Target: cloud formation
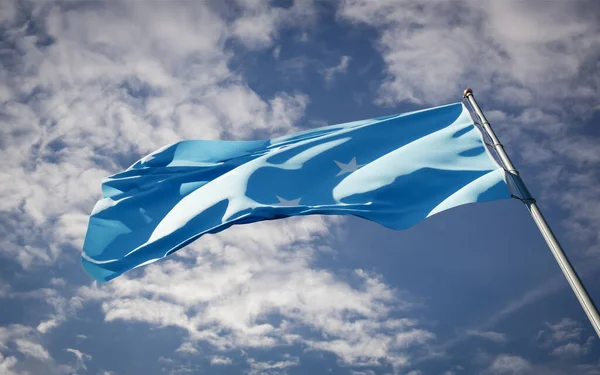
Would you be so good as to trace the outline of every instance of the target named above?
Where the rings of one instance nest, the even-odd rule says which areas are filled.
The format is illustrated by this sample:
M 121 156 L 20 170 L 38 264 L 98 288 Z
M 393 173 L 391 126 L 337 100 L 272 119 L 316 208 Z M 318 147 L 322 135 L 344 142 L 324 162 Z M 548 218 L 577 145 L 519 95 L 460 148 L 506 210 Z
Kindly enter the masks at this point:
M 599 232 L 593 229 L 600 227 L 600 202 L 595 195 L 595 188 L 600 182 L 600 176 L 589 168 L 598 158 L 597 148 L 589 144 L 598 142 L 597 136 L 580 133 L 582 127 L 599 109 L 600 79 L 597 67 L 600 60 L 600 30 L 596 12 L 585 11 L 597 7 L 593 2 L 571 2 L 542 7 L 534 3 L 508 1 L 498 2 L 484 1 L 450 2 L 388 1 L 344 0 L 338 8 L 338 16 L 348 22 L 373 26 L 379 33 L 378 48 L 384 61 L 387 75 L 379 86 L 378 104 L 389 105 L 404 102 L 435 104 L 456 100 L 466 87 L 471 86 L 510 154 L 525 161 L 521 169 L 531 173 L 538 179 L 529 182 L 531 186 L 541 185 L 542 197 L 570 213 L 564 224 L 570 231 L 572 238 L 578 240 L 597 260 Z
M 376 276 L 359 269 L 349 276 L 354 287 L 327 270 L 315 268 L 312 263 L 319 252 L 311 246 L 312 242 L 325 236 L 331 229 L 330 218 L 315 216 L 234 227 L 221 234 L 205 236 L 202 245 L 193 245 L 161 264 L 146 267 L 143 274 L 133 277 L 126 275 L 98 288 L 82 287 L 79 292 L 80 298 L 101 300 L 106 320 L 142 321 L 159 326 L 177 326 L 187 331 L 190 340 L 209 343 L 220 350 L 229 350 L 237 348 L 270 348 L 300 345 L 313 350 L 322 350 L 334 353 L 345 363 L 353 365 L 378 365 L 379 361 L 398 366 L 408 363 L 407 349 L 424 344 L 435 337 L 430 331 L 416 328 L 417 322 L 409 319 L 393 319 L 393 312 L 399 308 L 410 309 L 411 302 L 403 299 Z M 280 324 L 275 324 L 267 318 L 277 316 Z M 317 332 L 319 335 L 306 335 L 306 329 Z
M 351 56 L 341 56 L 340 62 L 338 65 L 324 69 L 322 73 L 324 77 L 326 84 L 331 85 L 333 82 L 337 74 L 345 73 L 346 72 L 351 61 Z
M 13 5 L 18 10 L 4 20 L 10 42 L 16 45 L 7 58 L 23 61 L 21 65 L 3 65 L 2 141 L 0 152 L 10 162 L 1 176 L 1 185 L 3 221 L 0 254 L 18 262 L 24 269 L 77 260 L 87 221 L 101 178 L 127 167 L 138 157 L 180 139 L 195 139 L 270 137 L 293 131 L 308 104 L 307 96 L 297 92 L 277 94 L 265 100 L 245 84 L 244 78 L 227 66 L 233 54 L 226 43 L 236 40 L 251 51 L 271 47 L 281 27 L 302 27 L 310 23 L 314 10 L 310 2 L 299 1 L 287 8 L 268 7 L 264 4 L 240 0 L 232 11 L 209 3 L 157 3 L 147 7 L 135 2 L 118 2 L 105 6 L 76 6 L 60 3 Z M 106 321 L 144 322 L 155 327 L 181 327 L 189 335 L 177 352 L 194 355 L 196 342 L 208 343 L 218 350 L 296 346 L 334 353 L 347 365 L 402 366 L 409 362 L 408 351 L 426 344 L 435 337 L 414 320 L 392 317 L 401 309 L 411 306 L 377 275 L 359 269 L 343 277 L 312 265 L 322 251 L 331 252 L 325 239 L 340 220 L 312 217 L 230 229 L 225 235 L 203 237 L 202 244 L 189 247 L 165 262 L 147 268 L 137 277 L 125 277 L 101 288 L 94 286 L 80 288 L 75 296 L 53 295 L 47 300 L 55 312 L 37 325 L 38 334 L 47 334 L 77 314 L 87 301 L 99 301 Z M 40 360 L 50 359 L 42 347 L 21 340 L 14 342 L 18 350 Z M 248 358 L 251 371 L 279 370 L 291 366 L 291 360 L 269 363 Z M 326 79 L 345 71 L 351 58 L 343 55 L 339 66 L 326 70 Z M 85 369 L 86 354 L 75 348 L 65 348 L 77 358 L 76 368 Z M 213 356 L 213 365 L 230 363 L 225 357 Z M 66 285 L 55 277 L 49 282 L 60 289 Z M 279 324 L 268 321 L 271 315 L 279 316 Z
M 199 370 L 195 364 L 168 358 L 203 359 L 212 371 L 240 366 L 250 373 L 282 373 L 302 366 L 300 354 L 330 356 L 345 370 L 358 374 L 389 372 L 423 374 L 413 360 L 425 355 L 433 361 L 449 360 L 449 354 L 434 348 L 440 326 L 416 317 L 414 299 L 374 271 L 359 268 L 329 269 L 322 262 L 345 250 L 333 250 L 341 220 L 315 216 L 232 228 L 223 234 L 207 236 L 172 257 L 101 287 L 81 280 L 78 260 L 89 213 L 98 196 L 101 178 L 128 167 L 135 159 L 166 144 L 183 139 L 237 139 L 264 138 L 296 131 L 312 100 L 306 93 L 292 91 L 261 95 L 231 63 L 237 52 L 261 54 L 278 45 L 273 53 L 282 59 L 273 71 L 310 70 L 323 76 L 330 90 L 360 58 L 344 50 L 329 68 L 317 59 L 292 53 L 279 39 L 283 33 L 295 29 L 303 43 L 310 41 L 310 29 L 317 26 L 322 5 L 300 0 L 280 6 L 242 0 L 219 3 L 199 2 L 140 3 L 0 2 L 0 157 L 3 161 L 0 177 L 0 255 L 10 271 L 0 277 L 0 299 L 13 305 L 43 301 L 25 317 L 26 323 L 0 326 L 0 372 L 12 375 L 30 373 L 67 374 L 95 369 L 99 356 L 85 347 L 99 339 L 93 333 L 65 332 L 59 329 L 82 320 L 80 313 L 98 312 L 106 325 L 139 322 L 151 328 L 177 327 L 178 336 L 172 352 L 158 358 L 157 371 L 180 373 Z M 581 126 L 599 110 L 598 29 L 594 14 L 571 2 L 548 8 L 513 2 L 462 2 L 373 1 L 340 1 L 335 22 L 351 29 L 367 26 L 376 31 L 375 48 L 380 52 L 385 69 L 375 102 L 386 107 L 405 102 L 423 106 L 455 101 L 467 84 L 472 86 L 501 137 L 524 164 L 534 166 L 543 194 L 568 212 L 568 230 L 585 244 L 591 256 L 597 249 L 600 205 L 595 188 L 600 181 L 594 167 L 600 160 L 595 133 L 585 135 Z M 586 336 L 580 323 L 566 319 L 545 325 L 534 345 L 552 360 L 582 362 L 592 352 L 595 341 Z M 481 344 L 507 350 L 508 334 L 497 332 L 496 323 L 561 289 L 552 281 L 499 310 L 483 325 L 464 334 Z M 486 373 L 570 373 L 552 370 L 515 354 L 490 354 L 474 367 Z M 55 337 L 75 340 L 61 348 L 47 345 Z M 575 371 L 591 375 L 599 366 L 581 364 Z M 444 364 L 442 369 L 459 374 L 463 368 Z M 108 363 L 95 373 L 113 374 Z M 266 351 L 278 351 L 274 358 L 264 359 Z M 247 349 L 241 361 L 234 350 Z M 561 195 L 553 190 L 560 183 Z
M 2 69 L 5 97 L 1 109 L 2 115 L 0 155 L 9 162 L 0 174 L 2 201 L 2 252 L 26 267 L 32 264 L 53 264 L 66 249 L 80 250 L 90 208 L 97 197 L 88 193 L 97 190 L 102 177 L 127 167 L 136 157 L 181 139 L 248 138 L 258 133 L 264 136 L 279 135 L 293 129 L 293 123 L 301 116 L 308 101 L 305 95 L 281 93 L 265 101 L 244 84 L 243 78 L 227 68 L 230 55 L 225 49 L 225 42 L 230 36 L 230 24 L 221 18 L 206 4 L 156 4 L 148 8 L 128 1 L 97 9 L 89 5 L 71 9 L 60 3 L 31 4 L 27 19 L 17 14 L 3 23 L 11 30 L 7 35 L 16 48 L 7 51 L 6 60 L 22 61 L 22 64 L 4 64 Z M 37 25 L 33 33 L 22 25 L 33 24 Z M 105 27 L 104 19 L 111 19 L 111 27 Z

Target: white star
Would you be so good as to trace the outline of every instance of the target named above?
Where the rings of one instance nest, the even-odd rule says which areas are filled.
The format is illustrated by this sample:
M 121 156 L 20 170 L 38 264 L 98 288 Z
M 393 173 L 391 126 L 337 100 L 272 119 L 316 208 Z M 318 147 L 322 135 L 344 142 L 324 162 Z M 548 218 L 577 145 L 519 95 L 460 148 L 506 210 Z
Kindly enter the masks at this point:
M 356 158 L 357 157 L 353 157 L 351 161 L 347 163 L 342 163 L 338 161 L 334 160 L 334 161 L 341 170 L 338 172 L 336 176 L 339 176 L 347 173 L 351 173 L 355 171 L 363 165 L 357 165 Z
M 285 207 L 298 206 L 300 202 L 301 198 L 298 198 L 294 200 L 287 200 L 279 196 L 276 196 L 279 201 L 280 202 L 272 205 L 274 206 Z

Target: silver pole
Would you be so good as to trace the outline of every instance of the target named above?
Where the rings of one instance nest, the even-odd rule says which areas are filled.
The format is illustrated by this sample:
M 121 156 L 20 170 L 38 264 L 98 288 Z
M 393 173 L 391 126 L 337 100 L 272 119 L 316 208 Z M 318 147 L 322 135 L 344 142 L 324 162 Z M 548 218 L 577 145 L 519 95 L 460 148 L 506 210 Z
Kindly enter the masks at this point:
M 506 169 L 512 176 L 517 186 L 523 194 L 525 199 L 522 200 L 526 205 L 535 223 L 540 231 L 552 253 L 580 303 L 598 336 L 600 337 L 600 317 L 597 309 L 580 280 L 577 274 L 570 263 L 563 250 L 533 198 L 532 198 L 520 176 L 498 139 L 474 97 L 472 89 L 468 88 L 464 91 L 464 98 L 467 99 L 481 120 L 482 125 L 492 141 L 493 145 Z

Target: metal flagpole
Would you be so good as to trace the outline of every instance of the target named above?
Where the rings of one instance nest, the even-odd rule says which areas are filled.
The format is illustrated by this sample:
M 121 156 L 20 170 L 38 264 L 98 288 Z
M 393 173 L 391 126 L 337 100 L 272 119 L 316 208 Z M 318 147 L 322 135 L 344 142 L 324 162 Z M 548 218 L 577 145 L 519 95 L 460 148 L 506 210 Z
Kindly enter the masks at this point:
M 513 180 L 523 197 L 522 201 L 527 207 L 534 221 L 545 240 L 585 312 L 597 334 L 600 338 L 600 317 L 597 309 L 580 280 L 565 254 L 562 248 L 538 207 L 535 200 L 528 191 L 518 172 L 512 163 L 498 139 L 474 97 L 472 89 L 468 88 L 464 91 L 464 98 L 467 99 L 481 120 L 483 127 L 489 136 L 495 149 L 504 165 L 508 173 L 512 175 Z

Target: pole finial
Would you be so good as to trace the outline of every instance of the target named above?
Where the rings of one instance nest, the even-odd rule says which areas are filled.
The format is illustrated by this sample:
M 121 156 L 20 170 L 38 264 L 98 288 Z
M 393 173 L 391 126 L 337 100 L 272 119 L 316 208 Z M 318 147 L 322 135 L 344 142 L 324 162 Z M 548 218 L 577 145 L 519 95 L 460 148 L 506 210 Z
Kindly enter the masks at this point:
M 472 89 L 470 88 L 466 88 L 464 91 L 463 97 L 466 98 L 470 95 L 474 94 L 473 93 Z

